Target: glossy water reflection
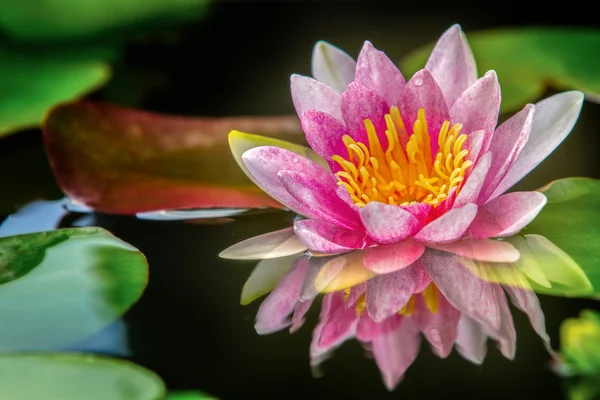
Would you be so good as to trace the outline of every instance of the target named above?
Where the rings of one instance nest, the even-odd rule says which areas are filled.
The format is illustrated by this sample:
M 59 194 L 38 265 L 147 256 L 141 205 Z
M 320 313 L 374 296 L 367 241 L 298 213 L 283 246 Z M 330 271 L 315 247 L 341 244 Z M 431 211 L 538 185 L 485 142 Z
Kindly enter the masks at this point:
M 327 358 L 345 341 L 355 339 L 373 355 L 387 388 L 392 390 L 418 355 L 421 335 L 429 342 L 435 354 L 442 358 L 447 357 L 454 347 L 464 358 L 478 364 L 482 363 L 486 354 L 486 342 L 488 337 L 496 342 L 505 358 L 514 359 L 516 351 L 516 334 L 506 295 L 514 306 L 527 314 L 532 325 L 552 355 L 545 327 L 544 316 L 536 295 L 524 280 L 504 281 L 502 285 L 472 273 L 464 264 L 465 257 L 428 248 L 418 261 L 393 273 L 378 275 L 372 271 L 382 264 L 397 264 L 397 258 L 402 256 L 402 248 L 395 245 L 327 257 L 300 256 L 269 260 L 270 265 L 259 265 L 245 286 L 260 289 L 247 299 L 256 297 L 293 263 L 292 267 L 278 282 L 258 310 L 255 328 L 259 334 L 267 334 L 287 328 L 294 333 L 304 324 L 305 316 L 319 293 L 326 293 L 322 301 L 319 321 L 313 331 L 313 338 L 310 346 L 311 366 L 316 367 Z M 272 275 L 265 270 L 270 267 Z

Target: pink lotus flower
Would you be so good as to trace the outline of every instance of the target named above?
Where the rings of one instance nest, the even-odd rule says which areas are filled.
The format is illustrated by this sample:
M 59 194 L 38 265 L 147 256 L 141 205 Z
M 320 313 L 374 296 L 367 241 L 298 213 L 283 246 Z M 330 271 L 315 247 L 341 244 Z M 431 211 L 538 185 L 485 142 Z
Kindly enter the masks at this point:
M 545 329 L 544 316 L 535 293 L 525 285 L 516 285 L 518 278 L 514 278 L 513 285 L 501 285 L 485 281 L 472 274 L 460 263 L 460 258 L 445 252 L 426 250 L 420 260 L 408 267 L 390 274 L 368 277 L 356 270 L 356 263 L 364 262 L 364 254 L 353 252 L 331 258 L 305 257 L 297 259 L 291 270 L 284 276 L 258 309 L 255 328 L 261 335 L 290 327 L 291 333 L 300 328 L 316 294 L 338 278 L 338 283 L 333 289 L 350 281 L 354 284 L 341 290 L 334 290 L 323 297 L 319 323 L 314 330 L 310 350 L 311 364 L 314 368 L 330 355 L 333 350 L 349 339 L 355 338 L 366 348 L 372 352 L 387 388 L 392 390 L 418 355 L 422 334 L 430 344 L 435 354 L 442 358 L 448 357 L 454 347 L 465 359 L 478 364 L 482 363 L 486 354 L 486 342 L 488 337 L 496 341 L 501 352 L 506 358 L 513 359 L 516 351 L 516 333 L 504 289 L 517 308 L 527 313 L 532 325 L 551 353 L 549 338 Z
M 243 167 L 255 183 L 281 203 L 305 217 L 294 222 L 294 231 L 300 241 L 313 253 L 331 254 L 395 243 L 403 244 L 402 257 L 373 271 L 386 274 L 407 267 L 420 258 L 426 247 L 457 253 L 475 248 L 481 260 L 497 261 L 499 241 L 488 239 L 508 236 L 518 232 L 534 218 L 546 203 L 546 197 L 537 191 L 504 193 L 549 155 L 570 132 L 578 116 L 583 100 L 582 93 L 574 91 L 555 95 L 536 104 L 530 104 L 496 128 L 501 96 L 496 73 L 491 70 L 478 80 L 475 61 L 459 27 L 455 24 L 439 39 L 425 67 L 407 81 L 389 58 L 366 41 L 356 61 L 340 50 L 324 42 L 316 44 L 313 56 L 313 77 L 291 76 L 292 97 L 309 145 L 324 162 L 299 155 L 312 153 L 306 148 L 298 153 L 274 146 L 259 146 L 246 151 L 242 154 Z M 519 258 L 518 251 L 508 243 L 502 243 L 509 262 Z M 234 154 L 236 150 L 234 133 L 231 137 Z M 464 239 L 473 241 L 465 246 Z

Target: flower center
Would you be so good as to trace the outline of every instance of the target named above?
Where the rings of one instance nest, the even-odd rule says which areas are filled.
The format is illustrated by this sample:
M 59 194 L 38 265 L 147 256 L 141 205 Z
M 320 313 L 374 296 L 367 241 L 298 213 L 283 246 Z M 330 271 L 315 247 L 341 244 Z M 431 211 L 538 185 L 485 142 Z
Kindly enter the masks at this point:
M 430 283 L 422 292 L 412 295 L 406 305 L 399 310 L 397 314 L 408 317 L 413 315 L 418 294 L 419 295 L 423 296 L 425 305 L 429 311 L 433 314 L 437 313 L 439 306 L 439 290 L 434 283 Z M 357 301 L 355 305 L 355 309 L 358 316 L 362 315 L 366 307 L 366 294 L 362 294 Z M 347 288 L 344 294 L 344 299 L 347 300 L 351 290 Z
M 468 135 L 460 134 L 463 125 L 459 124 L 450 125 L 449 120 L 443 123 L 438 136 L 439 151 L 432 157 L 431 141 L 423 107 L 419 110 L 417 119 L 414 123 L 412 135 L 408 136 L 398 108 L 393 106 L 385 117 L 388 146 L 384 152 L 371 119 L 364 120 L 368 138 L 368 148 L 364 143 L 356 142 L 348 135 L 344 135 L 342 139 L 348 151 L 347 158 L 335 154 L 332 158 L 343 169 L 335 174 L 339 185 L 345 186 L 356 206 L 363 207 L 372 200 L 393 205 L 406 205 L 418 202 L 429 203 L 435 207 L 445 199 L 454 187 L 458 194 L 463 180 L 465 171 L 474 163 L 466 158 L 469 152 L 463 148 Z

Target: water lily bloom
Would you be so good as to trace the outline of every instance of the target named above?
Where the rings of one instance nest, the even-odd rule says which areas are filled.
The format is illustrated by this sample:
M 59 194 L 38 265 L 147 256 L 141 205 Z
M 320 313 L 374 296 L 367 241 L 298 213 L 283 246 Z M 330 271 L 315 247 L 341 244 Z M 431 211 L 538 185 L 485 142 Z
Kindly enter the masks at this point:
M 360 251 L 328 258 L 304 257 L 297 259 L 291 270 L 283 277 L 262 304 L 257 314 L 256 328 L 259 333 L 266 334 L 289 327 L 292 332 L 300 328 L 317 292 L 328 291 L 323 298 L 319 322 L 314 330 L 310 353 L 312 366 L 318 365 L 345 341 L 355 338 L 366 348 L 372 352 L 387 388 L 392 390 L 418 355 L 422 335 L 430 344 L 435 354 L 442 358 L 448 357 L 454 347 L 467 360 L 481 365 L 486 355 L 486 342 L 488 337 L 496 341 L 502 354 L 509 359 L 514 358 L 516 349 L 516 334 L 505 291 L 515 306 L 528 314 L 532 326 L 541 337 L 550 351 L 549 338 L 545 329 L 544 316 L 534 292 L 518 285 L 501 285 L 486 281 L 470 273 L 460 262 L 459 257 L 446 252 L 427 250 L 418 262 L 391 274 L 374 276 L 363 275 L 355 266 L 366 258 Z M 394 252 L 388 251 L 387 256 L 392 261 Z M 330 286 L 337 279 L 337 284 Z
M 242 166 L 254 182 L 281 203 L 304 217 L 294 222 L 294 234 L 314 254 L 333 254 L 391 244 L 403 244 L 403 256 L 374 272 L 388 273 L 408 266 L 420 258 L 426 247 L 460 254 L 476 251 L 480 260 L 496 261 L 498 241 L 488 239 L 514 235 L 535 218 L 546 202 L 545 196 L 538 191 L 505 193 L 552 152 L 569 133 L 578 117 L 583 99 L 582 92 L 565 92 L 527 106 L 497 127 L 501 96 L 496 72 L 489 71 L 479 79 L 473 57 L 459 26 L 455 25 L 443 34 L 434 48 L 425 67 L 407 81 L 392 61 L 367 40 L 356 61 L 339 49 L 322 41 L 316 44 L 313 55 L 313 78 L 295 75 L 291 77 L 292 98 L 308 143 L 316 155 L 307 150 L 292 151 L 276 146 L 262 146 L 249 149 L 241 155 Z M 237 132 L 230 136 L 235 157 L 235 143 Z M 515 249 L 510 257 L 519 257 Z

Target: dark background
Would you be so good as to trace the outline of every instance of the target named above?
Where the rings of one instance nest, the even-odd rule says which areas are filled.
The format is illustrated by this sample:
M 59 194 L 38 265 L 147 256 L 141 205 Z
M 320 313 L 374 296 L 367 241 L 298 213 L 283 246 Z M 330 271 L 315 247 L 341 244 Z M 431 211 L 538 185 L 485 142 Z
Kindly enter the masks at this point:
M 308 363 L 308 350 L 318 311 L 314 305 L 306 325 L 292 336 L 285 332 L 259 337 L 252 326 L 260 300 L 246 307 L 239 305 L 239 294 L 254 263 L 219 260 L 217 254 L 224 248 L 248 237 L 287 226 L 293 216 L 280 212 L 240 218 L 234 223 L 215 225 L 141 221 L 131 217 L 98 216 L 97 223 L 141 250 L 148 257 L 151 272 L 148 290 L 126 316 L 134 361 L 161 374 L 171 389 L 200 389 L 222 399 L 361 398 L 449 399 L 454 398 L 532 398 L 561 399 L 563 382 L 548 369 L 549 355 L 523 315 L 514 311 L 518 340 L 516 360 L 505 360 L 490 342 L 486 362 L 477 367 L 453 353 L 446 361 L 436 358 L 426 344 L 395 392 L 386 392 L 373 360 L 366 359 L 357 341 L 346 343 L 323 366 L 324 377 L 313 379 Z M 289 75 L 295 73 L 309 75 L 312 47 L 317 40 L 327 40 L 356 57 L 365 39 L 397 61 L 409 50 L 438 38 L 451 24 L 460 23 L 468 38 L 469 31 L 512 26 L 536 25 L 593 27 L 598 15 L 582 2 L 547 3 L 482 1 L 433 2 L 429 1 L 308 1 L 282 2 L 216 1 L 208 17 L 194 25 L 175 30 L 169 36 L 133 42 L 127 47 L 123 65 L 116 72 L 123 80 L 133 72 L 159 74 L 162 82 L 146 95 L 138 107 L 157 112 L 187 115 L 273 115 L 294 113 L 289 91 Z M 15 208 L 37 198 L 59 198 L 38 131 L 27 131 L 0 141 L 0 204 L 5 208 Z M 600 177 L 597 152 L 600 129 L 600 106 L 586 101 L 575 131 L 550 158 L 518 185 L 522 188 L 534 189 L 554 179 L 570 176 Z M 558 347 L 558 327 L 565 318 L 576 316 L 582 308 L 598 308 L 595 302 L 540 296 L 553 346 Z M 94 100 L 114 100 L 107 88 L 91 95 Z

